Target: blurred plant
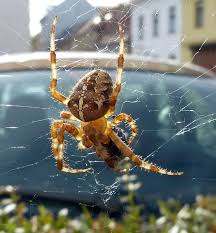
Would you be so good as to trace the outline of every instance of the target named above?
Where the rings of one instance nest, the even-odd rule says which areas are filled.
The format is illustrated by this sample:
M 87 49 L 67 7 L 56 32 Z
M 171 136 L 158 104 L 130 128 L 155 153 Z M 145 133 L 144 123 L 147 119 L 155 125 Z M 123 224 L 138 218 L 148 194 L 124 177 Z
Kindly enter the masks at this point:
M 177 200 L 171 199 L 166 202 L 162 201 L 159 201 L 159 207 L 161 215 L 158 219 L 151 217 L 149 222 L 148 233 L 158 232 L 161 233 L 167 232 L 168 233 L 209 233 L 211 232 L 216 233 L 216 197 L 210 197 L 197 196 L 196 201 L 192 206 L 186 205 L 181 205 Z
M 120 198 L 125 207 L 125 212 L 121 220 L 112 219 L 108 214 L 101 212 L 98 216 L 93 217 L 90 210 L 87 207 L 83 207 L 82 215 L 72 219 L 69 215 L 69 210 L 66 208 L 59 210 L 57 215 L 55 215 L 49 210 L 43 206 L 38 206 L 38 214 L 28 218 L 28 210 L 25 203 L 20 202 L 19 198 L 12 191 L 10 198 L 5 198 L 0 201 L 0 233 L 111 233 L 139 233 L 137 232 L 149 233 L 216 233 L 216 197 L 211 197 L 197 196 L 196 201 L 193 205 L 181 205 L 178 201 L 171 199 L 165 202 L 163 201 L 158 201 L 161 216 L 157 217 L 153 214 L 148 214 L 148 222 L 144 221 L 144 216 L 141 215 L 141 206 L 136 204 L 135 197 L 135 192 L 140 188 L 141 184 L 137 181 L 137 177 L 133 175 L 125 174 L 119 178 L 119 180 L 125 189 L 127 194 Z
M 135 199 L 135 195 L 137 190 L 141 187 L 141 183 L 137 181 L 137 176 L 135 175 L 131 175 L 127 172 L 122 175 L 122 176 L 117 178 L 120 183 L 125 191 L 126 191 L 126 194 L 120 197 L 120 201 L 124 204 L 125 210 L 126 210 L 124 215 L 123 216 L 122 222 L 124 231 L 122 232 L 128 232 L 133 233 L 140 232 L 140 228 L 142 224 L 141 213 L 142 208 L 141 205 L 136 204 Z M 131 163 L 127 162 L 124 164 L 124 168 L 128 171 L 131 169 Z

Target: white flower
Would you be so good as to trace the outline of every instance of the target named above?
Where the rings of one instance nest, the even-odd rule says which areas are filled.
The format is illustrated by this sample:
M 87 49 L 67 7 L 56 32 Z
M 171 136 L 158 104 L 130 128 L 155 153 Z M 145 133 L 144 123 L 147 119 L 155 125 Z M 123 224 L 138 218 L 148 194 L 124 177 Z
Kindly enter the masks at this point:
M 195 213 L 197 216 L 202 217 L 209 217 L 214 215 L 209 211 L 199 207 L 200 208 L 196 208 Z
M 129 175 L 128 174 L 124 174 L 121 178 L 121 181 L 125 182 L 129 181 Z
M 25 232 L 24 228 L 19 227 L 21 228 L 16 228 L 15 233 L 24 233 Z
M 10 198 L 6 198 L 2 200 L 1 203 L 2 205 L 6 205 L 12 203 L 14 201 Z
M 37 216 L 33 216 L 31 219 L 32 227 L 31 231 L 32 229 L 32 232 L 37 232 L 38 224 L 38 220 Z
M 183 219 L 179 218 L 178 220 L 177 218 L 177 223 L 181 229 L 183 229 L 187 228 L 187 221 L 184 221 L 188 219 L 184 219 L 182 218 Z
M 31 228 L 32 232 L 37 232 L 37 225 L 36 224 L 32 224 L 32 230 Z
M 6 206 L 5 206 L 3 210 L 4 214 L 8 214 L 16 209 L 16 204 L 14 203 L 12 203 L 10 204 Z
M 137 183 L 129 183 L 127 187 L 129 191 L 134 191 L 138 190 L 141 186 L 141 183 L 139 182 Z
M 65 229 L 61 229 L 60 232 L 61 233 L 67 233 L 68 232 L 67 229 L 63 228 Z
M 156 220 L 156 224 L 159 225 L 164 225 L 162 224 L 166 223 L 167 220 L 165 216 L 163 216 L 161 217 Z
M 196 202 L 199 203 L 203 201 L 203 199 L 204 199 L 202 195 L 197 195 L 196 198 Z
M 179 233 L 180 229 L 181 228 L 177 225 L 175 225 L 167 232 L 170 233 Z
M 188 233 L 188 231 L 184 229 L 180 230 L 180 233 Z
M 50 230 L 51 226 L 50 224 L 46 224 L 43 226 L 43 230 L 44 232 L 48 232 Z
M 137 176 L 135 175 L 130 175 L 129 178 L 130 181 L 135 181 L 137 178 Z
M 120 181 L 125 182 L 134 181 L 138 178 L 137 177 L 136 175 L 131 175 L 126 174 L 122 175 L 122 177 L 120 179 Z
M 64 208 L 60 210 L 58 214 L 60 215 L 58 216 L 67 216 L 68 214 L 68 209 L 66 208 Z
M 191 217 L 191 213 L 189 211 L 189 207 L 190 206 L 186 205 L 178 212 L 178 215 L 177 213 L 178 218 L 185 219 L 189 219 Z
M 5 188 L 6 192 L 14 192 L 15 190 L 15 188 L 13 186 L 9 185 L 8 184 Z
M 177 225 L 175 225 L 167 232 L 170 233 L 187 233 L 189 232 L 185 229 L 181 229 L 179 225 L 175 224 Z
M 108 225 L 109 229 L 113 230 L 114 229 L 116 225 L 114 221 L 110 221 L 110 223 Z
M 74 229 L 75 230 L 79 231 L 81 228 L 81 222 L 80 221 L 75 219 L 75 220 L 70 221 L 70 227 L 71 225 Z

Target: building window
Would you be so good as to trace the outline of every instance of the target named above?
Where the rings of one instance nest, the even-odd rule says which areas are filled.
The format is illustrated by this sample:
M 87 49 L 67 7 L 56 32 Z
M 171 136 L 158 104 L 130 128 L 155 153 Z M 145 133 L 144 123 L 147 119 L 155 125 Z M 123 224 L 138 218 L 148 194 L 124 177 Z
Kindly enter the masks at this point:
M 204 23 L 204 1 L 202 0 L 196 0 L 195 7 L 195 26 L 198 27 L 202 27 Z
M 168 31 L 171 35 L 172 34 L 176 32 L 176 8 L 173 6 L 172 5 L 169 9 L 169 27 Z
M 153 37 L 158 37 L 159 35 L 159 13 L 158 12 L 154 12 L 153 15 Z
M 138 36 L 139 40 L 143 40 L 144 38 L 144 16 L 142 15 L 141 14 L 138 18 Z

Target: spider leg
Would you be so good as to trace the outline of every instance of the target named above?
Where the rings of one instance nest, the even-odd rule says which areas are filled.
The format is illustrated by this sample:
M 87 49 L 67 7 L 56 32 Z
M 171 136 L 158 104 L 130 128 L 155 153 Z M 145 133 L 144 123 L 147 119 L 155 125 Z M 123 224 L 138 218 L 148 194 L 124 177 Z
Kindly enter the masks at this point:
M 114 110 L 115 112 L 115 107 L 117 100 L 119 94 L 121 89 L 122 77 L 124 62 L 124 32 L 121 25 L 119 23 L 119 32 L 120 36 L 119 49 L 119 55 L 117 65 L 117 79 L 114 87 L 113 90 L 112 94 L 109 99 L 110 106 L 108 112 L 106 113 L 106 117 L 108 117 L 113 114 Z
M 56 90 L 57 82 L 57 74 L 56 61 L 55 44 L 55 28 L 57 20 L 57 17 L 55 16 L 52 26 L 50 37 L 50 51 L 51 69 L 51 76 L 50 89 L 52 97 L 64 104 L 67 104 L 68 101 L 66 97 L 62 94 Z
M 51 131 L 52 145 L 52 151 L 55 159 L 57 159 L 58 155 L 58 147 L 59 145 L 58 140 L 57 136 L 58 138 L 58 134 L 57 130 L 62 127 L 64 123 L 60 121 L 56 121 L 52 123 L 51 127 Z
M 126 169 L 122 169 L 118 167 L 118 163 L 119 161 L 112 158 L 108 152 L 107 151 L 105 147 L 101 145 L 97 146 L 94 146 L 96 152 L 98 156 L 99 157 L 105 161 L 108 166 L 117 172 L 120 173 L 126 172 Z
M 90 148 L 94 145 L 93 144 L 87 136 L 88 135 L 83 135 L 82 138 L 80 146 L 79 144 L 81 150 L 83 145 L 83 148 L 87 149 L 85 148 Z
M 120 122 L 125 121 L 128 123 L 131 128 L 132 132 L 128 142 L 128 144 L 131 144 L 136 136 L 138 132 L 138 126 L 137 128 L 136 123 L 134 119 L 130 116 L 124 113 L 122 113 L 118 115 L 111 121 L 111 126 L 112 128 L 119 124 Z
M 83 136 L 82 134 L 82 138 L 78 145 L 78 149 L 82 150 L 91 148 L 93 145 L 92 141 L 89 141 L 91 140 L 87 137 L 88 136 L 84 134 Z
M 81 121 L 78 119 L 74 116 L 73 116 L 71 112 L 67 111 L 62 111 L 60 114 L 60 116 L 61 118 L 75 121 Z
M 54 156 L 57 161 L 57 168 L 62 171 L 64 172 L 76 174 L 74 173 L 83 173 L 88 172 L 92 170 L 92 168 L 82 169 L 74 169 L 70 168 L 67 164 L 63 162 L 64 148 L 64 133 L 65 131 L 78 140 L 80 140 L 80 133 L 79 128 L 72 124 L 70 124 L 62 122 L 54 122 L 51 127 L 52 142 L 53 140 L 52 147 Z M 57 133 L 57 129 L 59 129 L 59 133 Z
M 111 130 L 110 129 L 109 136 L 111 139 L 122 153 L 123 155 L 123 156 L 127 157 L 135 163 L 138 167 L 143 168 L 151 172 L 156 173 L 173 176 L 178 176 L 183 174 L 183 172 L 176 172 L 168 171 L 153 164 L 147 162 L 139 158 L 139 156 L 134 153 L 117 135 Z
M 104 160 L 108 166 L 114 170 L 115 171 L 119 173 L 123 173 L 127 171 L 127 169 L 121 168 L 118 167 L 116 162 L 114 162 L 110 159 L 106 159 L 108 160 Z
M 91 125 L 89 124 L 83 127 L 83 129 L 84 133 L 92 143 L 96 146 L 102 145 L 101 144 L 101 143 L 103 144 L 107 144 L 110 140 L 108 136 L 107 137 L 106 133 L 103 133 L 96 129 Z

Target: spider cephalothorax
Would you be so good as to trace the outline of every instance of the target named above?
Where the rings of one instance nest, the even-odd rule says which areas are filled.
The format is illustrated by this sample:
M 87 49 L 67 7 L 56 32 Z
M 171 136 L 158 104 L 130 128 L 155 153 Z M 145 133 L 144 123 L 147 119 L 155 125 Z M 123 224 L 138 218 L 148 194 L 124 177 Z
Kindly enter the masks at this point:
M 78 82 L 73 89 L 71 94 L 69 98 L 68 107 L 71 112 L 75 117 L 84 122 L 93 121 L 100 118 L 106 114 L 109 108 L 109 97 L 112 93 L 113 87 L 112 81 L 110 75 L 106 71 L 100 70 L 93 70 L 88 73 L 82 78 Z
M 96 151 L 97 156 L 104 160 L 108 166 L 118 172 L 126 171 L 118 167 L 118 164 L 126 157 L 135 163 L 138 167 L 157 173 L 169 175 L 181 175 L 183 172 L 172 172 L 142 160 L 139 156 L 135 154 L 129 146 L 133 141 L 138 131 L 135 121 L 132 117 L 124 113 L 119 114 L 109 121 L 108 118 L 114 113 L 117 100 L 121 87 L 124 59 L 124 34 L 121 26 L 119 24 L 120 42 L 120 49 L 117 64 L 117 78 L 115 84 L 113 85 L 110 75 L 104 70 L 93 70 L 80 79 L 74 87 L 69 97 L 66 97 L 56 90 L 57 82 L 56 56 L 55 52 L 55 28 L 57 17 L 55 17 L 52 27 L 50 45 L 51 73 L 51 78 L 50 89 L 52 97 L 66 105 L 70 111 L 61 112 L 60 116 L 65 120 L 52 122 L 51 130 L 53 155 L 57 162 L 57 168 L 63 172 L 74 173 L 84 173 L 92 170 L 92 168 L 80 169 L 73 169 L 63 161 L 64 151 L 64 134 L 66 132 L 79 141 L 79 149 L 85 149 L 90 148 Z M 125 137 L 123 132 L 118 126 L 119 123 L 124 121 L 128 123 L 131 130 L 131 134 L 129 137 Z M 79 126 L 72 124 L 70 120 L 78 122 Z

